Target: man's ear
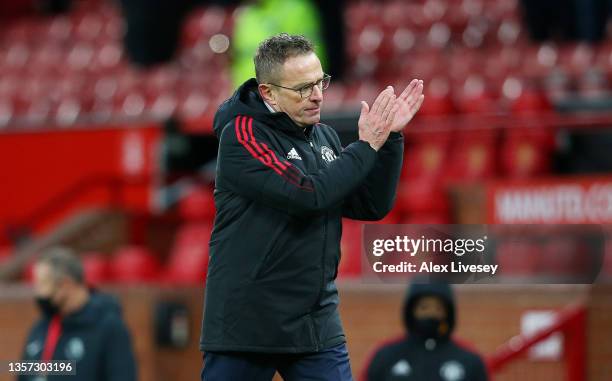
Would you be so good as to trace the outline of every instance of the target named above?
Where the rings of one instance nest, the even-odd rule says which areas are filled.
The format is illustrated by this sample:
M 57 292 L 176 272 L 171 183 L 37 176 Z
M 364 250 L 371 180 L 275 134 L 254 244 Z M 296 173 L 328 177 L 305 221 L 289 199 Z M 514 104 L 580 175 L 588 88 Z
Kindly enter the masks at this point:
M 258 90 L 260 95 L 264 101 L 274 108 L 276 108 L 277 103 L 271 86 L 266 84 L 259 84 L 258 86 Z

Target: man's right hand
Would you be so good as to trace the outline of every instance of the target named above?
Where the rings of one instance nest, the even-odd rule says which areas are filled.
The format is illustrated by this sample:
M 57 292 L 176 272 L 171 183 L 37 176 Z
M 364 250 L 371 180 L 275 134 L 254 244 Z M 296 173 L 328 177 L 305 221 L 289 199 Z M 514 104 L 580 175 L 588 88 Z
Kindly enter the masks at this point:
M 377 151 L 381 148 L 386 141 L 389 135 L 391 125 L 399 106 L 395 103 L 395 96 L 393 88 L 389 86 L 379 94 L 373 104 L 371 109 L 365 101 L 361 101 L 362 107 L 358 123 L 359 131 L 359 139 L 368 142 L 373 149 Z

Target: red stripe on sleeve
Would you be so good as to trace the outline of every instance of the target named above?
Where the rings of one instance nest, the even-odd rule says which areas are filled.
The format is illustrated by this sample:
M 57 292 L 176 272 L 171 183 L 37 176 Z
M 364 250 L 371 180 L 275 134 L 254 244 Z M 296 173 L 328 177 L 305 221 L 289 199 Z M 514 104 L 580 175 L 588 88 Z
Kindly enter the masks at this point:
M 240 129 L 241 119 L 244 125 L 245 118 L 240 116 L 236 118 L 235 126 L 235 130 L 238 141 L 242 144 L 253 157 L 260 161 L 265 165 L 269 167 L 280 175 L 283 173 L 277 168 L 269 164 L 269 159 L 267 160 L 253 150 L 253 149 L 245 139 L 241 135 Z
M 253 118 L 239 116 L 236 120 L 235 125 L 235 129 L 238 140 L 248 151 L 252 156 L 273 170 L 295 186 L 310 191 L 314 190 L 311 185 L 300 185 L 300 181 L 303 177 L 300 171 L 287 161 L 281 163 L 274 152 L 264 143 L 258 143 L 255 138 L 252 127 Z

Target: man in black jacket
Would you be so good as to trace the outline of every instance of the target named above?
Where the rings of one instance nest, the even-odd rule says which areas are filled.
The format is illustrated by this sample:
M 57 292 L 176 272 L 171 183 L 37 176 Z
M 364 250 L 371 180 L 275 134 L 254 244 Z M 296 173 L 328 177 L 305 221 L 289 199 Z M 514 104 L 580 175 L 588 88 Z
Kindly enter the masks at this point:
M 437 381 L 487 381 L 486 368 L 481 358 L 470 350 L 465 348 L 451 337 L 455 324 L 455 306 L 451 288 L 448 284 L 436 283 L 415 283 L 411 286 L 404 305 L 403 316 L 408 335 L 385 345 L 376 351 L 366 369 L 365 381 L 414 381 L 418 380 Z
M 33 327 L 28 336 L 22 357 L 23 361 L 48 361 L 53 360 L 72 361 L 74 365 L 74 375 L 23 375 L 18 377 L 18 381 L 56 381 L 69 379 L 73 381 L 136 381 L 136 367 L 129 333 L 122 319 L 119 305 L 115 299 L 107 295 L 90 291 L 84 283 L 83 268 L 78 258 L 65 248 L 54 248 L 42 256 L 34 266 L 34 285 L 37 303 L 42 313 L 42 317 Z
M 231 98 L 221 105 L 215 117 L 214 128 L 219 140 L 215 197 L 217 213 L 210 243 L 210 257 L 200 349 L 205 353 L 202 380 L 270 380 L 277 370 L 285 380 L 352 380 L 344 336 L 338 312 L 338 293 L 334 282 L 340 257 L 341 217 L 375 221 L 382 218 L 392 209 L 402 163 L 403 149 L 402 128 L 411 120 L 423 101 L 423 82 L 414 80 L 398 98 L 390 86 L 381 92 L 371 107 L 363 101 L 359 123 L 359 140 L 343 148 L 334 129 L 320 123 L 320 107 L 330 79 L 323 71 L 311 43 L 303 37 L 280 34 L 263 41 L 254 57 L 256 77 L 244 83 Z

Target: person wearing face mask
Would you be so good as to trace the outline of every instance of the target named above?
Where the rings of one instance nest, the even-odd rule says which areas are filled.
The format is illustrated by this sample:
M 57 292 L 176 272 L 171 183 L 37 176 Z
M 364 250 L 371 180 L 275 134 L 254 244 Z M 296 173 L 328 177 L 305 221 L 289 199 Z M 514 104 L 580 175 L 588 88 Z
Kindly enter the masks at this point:
M 33 268 L 35 300 L 42 316 L 34 325 L 28 336 L 22 357 L 22 361 L 48 361 L 53 360 L 74 361 L 76 371 L 74 375 L 20 375 L 16 381 L 51 381 L 69 379 L 73 381 L 136 381 L 136 366 L 129 333 L 122 319 L 119 303 L 112 297 L 90 289 L 85 285 L 83 268 L 79 259 L 67 248 L 56 247 L 42 254 Z
M 488 380 L 485 364 L 479 355 L 461 345 L 451 337 L 455 324 L 455 305 L 451 287 L 443 283 L 415 283 L 411 285 L 404 304 L 403 318 L 408 334 L 401 338 L 385 344 L 376 351 L 365 368 L 364 381 L 411 381 L 416 380 L 439 381 L 484 381 Z

